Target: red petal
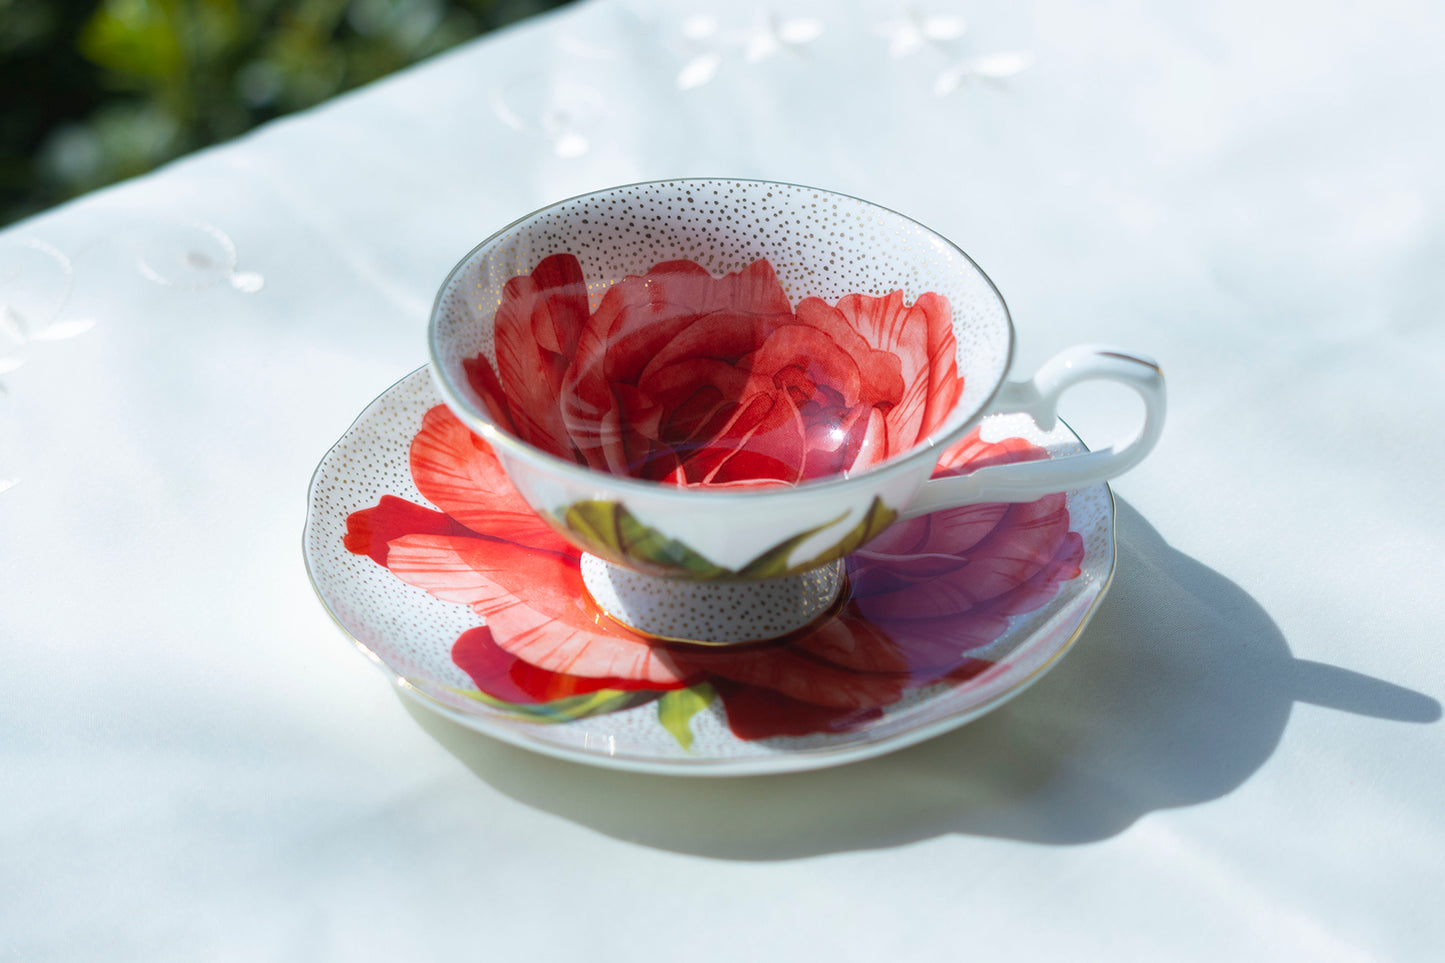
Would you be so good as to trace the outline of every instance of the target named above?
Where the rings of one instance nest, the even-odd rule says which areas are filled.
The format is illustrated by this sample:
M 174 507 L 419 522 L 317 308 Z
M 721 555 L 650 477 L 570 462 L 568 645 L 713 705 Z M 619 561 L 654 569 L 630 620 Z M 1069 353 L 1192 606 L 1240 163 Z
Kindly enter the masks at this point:
M 518 685 L 511 675 L 511 671 L 518 661 L 514 656 L 497 646 L 488 627 L 482 626 L 464 632 L 454 643 L 451 654 L 453 662 L 468 675 L 479 690 L 496 699 L 515 704 L 533 704 L 542 701 Z
M 827 620 L 798 638 L 793 644 L 798 650 L 829 663 L 852 671 L 885 674 L 907 673 L 911 667 L 906 657 L 893 642 L 887 633 L 863 619 L 851 605 L 836 617 Z
M 637 451 L 631 462 L 623 449 L 614 391 L 620 383 L 640 387 L 645 369 L 659 357 L 664 365 L 687 356 L 704 356 L 720 360 L 734 358 L 762 341 L 762 332 L 791 318 L 791 307 L 768 262 L 759 260 L 744 271 L 716 278 L 690 260 L 659 263 L 643 277 L 628 277 L 610 287 L 579 337 L 575 360 L 561 389 L 566 423 L 575 445 L 589 464 L 623 474 L 636 464 Z
M 983 659 L 965 658 L 954 668 L 938 681 L 946 681 L 956 684 L 971 680 L 995 667 L 997 663 Z
M 481 398 L 487 411 L 497 425 L 514 435 L 520 435 L 512 418 L 505 392 L 492 367 L 485 357 L 465 358 L 462 363 L 468 383 Z
M 905 305 L 902 291 L 895 291 L 882 297 L 872 297 L 860 294 L 848 294 L 838 301 L 837 310 L 872 348 L 898 356 L 910 377 L 926 365 L 927 334 L 923 328 L 915 324 L 910 316 L 912 308 Z
M 563 558 L 545 551 L 489 539 L 411 536 L 392 542 L 388 567 L 400 578 L 444 600 L 470 604 L 486 621 L 498 646 L 538 668 L 587 678 L 624 679 L 669 684 L 685 680 L 665 650 L 607 620 L 586 598 L 575 558 Z
M 953 410 L 962 392 L 963 382 L 957 367 L 957 347 L 952 324 L 951 307 L 946 299 L 931 291 L 919 296 L 915 303 L 908 323 L 918 326 L 920 317 L 928 338 L 929 387 L 919 436 L 920 440 L 939 427 Z
M 869 417 L 860 443 L 856 446 L 852 460 L 845 466 L 848 470 L 859 471 L 886 460 L 897 448 L 890 441 L 889 417 L 883 413 L 880 408 L 869 408 Z
M 896 359 L 902 389 L 888 413 L 890 450 L 889 457 L 907 450 L 936 429 L 953 409 L 962 390 L 962 382 L 958 375 L 950 306 L 944 298 L 932 292 L 922 293 L 911 307 L 904 304 L 901 291 L 877 298 L 854 294 L 840 299 L 835 310 L 877 352 Z M 798 306 L 799 318 L 821 323 L 825 316 L 818 303 L 804 302 Z
M 824 732 L 845 732 L 857 729 L 881 717 L 883 711 L 877 707 L 859 708 L 834 708 L 795 700 L 771 690 L 719 681 L 714 683 L 724 706 L 730 731 L 739 739 L 754 740 L 778 737 L 801 736 Z
M 714 311 L 690 316 L 690 322 L 654 355 L 641 359 L 644 364 L 638 379 L 638 384 L 647 384 L 659 370 L 695 359 L 709 359 L 730 365 L 761 348 L 772 326 L 790 319 L 770 313 L 762 316 L 749 312 Z
M 906 686 L 906 676 L 853 671 L 812 656 L 788 643 L 774 643 L 745 649 L 731 648 L 705 649 L 700 647 L 675 654 L 679 664 L 737 682 L 769 689 L 803 702 L 838 708 L 861 708 L 885 706 L 897 701 Z
M 572 254 L 556 254 L 545 259 L 528 275 L 514 277 L 505 284 L 502 299 L 494 317 L 495 348 L 499 378 L 516 433 L 523 440 L 569 461 L 574 455 L 572 442 L 564 426 L 560 395 L 566 370 L 575 353 L 578 339 L 588 317 L 588 294 L 580 263 Z
M 712 441 L 708 431 L 717 432 L 727 423 L 727 418 L 718 419 L 718 412 L 730 414 L 746 396 L 749 380 L 747 374 L 732 363 L 711 358 L 693 357 L 655 368 L 644 376 L 637 390 L 667 412 L 667 422 L 660 425 L 654 441 L 659 444 L 673 446 L 695 441 Z
M 505 287 L 504 294 L 513 293 L 521 300 L 530 297 L 539 298 L 545 311 L 541 314 L 533 314 L 533 336 L 541 349 L 568 357 L 572 355 L 582 327 L 588 316 L 588 293 L 585 279 L 579 260 L 571 253 L 559 253 L 548 257 L 539 263 L 528 278 L 512 278 Z
M 877 454 L 872 461 L 852 463 L 855 470 L 886 459 L 911 447 L 919 438 L 924 406 L 931 384 L 928 363 L 927 333 L 923 325 L 914 323 L 914 309 L 904 307 L 902 291 L 896 291 L 882 298 L 855 294 L 842 297 L 835 308 L 818 299 L 806 299 L 799 304 L 797 311 L 800 321 L 830 327 L 841 325 L 854 332 L 867 349 L 869 358 L 887 359 L 888 369 L 877 368 L 876 388 L 871 394 L 875 404 L 886 398 L 890 406 L 887 411 L 889 450 Z
M 1022 438 L 1010 437 L 994 442 L 986 442 L 981 438 L 980 429 L 976 428 L 962 440 L 946 451 L 939 461 L 935 476 L 966 474 L 982 467 L 1043 459 L 1048 457 L 1046 451 Z
M 758 393 L 745 398 L 710 444 L 686 455 L 685 465 L 689 481 L 712 484 L 739 483 L 768 479 L 791 483 L 800 480 L 806 452 L 804 430 L 799 416 L 786 396 L 774 397 L 766 393 Z
M 528 506 L 507 478 L 489 444 L 466 428 L 445 406 L 437 406 L 428 411 L 409 451 L 412 478 L 421 494 L 463 525 L 478 533 L 551 552 L 570 552 L 569 545 Z
M 751 372 L 750 387 L 752 391 L 770 391 L 785 384 L 783 377 L 785 372 L 795 372 L 805 394 L 811 396 L 819 386 L 829 387 L 842 396 L 842 404 L 849 407 L 859 404 L 863 393 L 863 375 L 857 360 L 827 333 L 803 324 L 781 325 L 770 333 L 762 347 L 742 361 Z
M 464 535 L 470 531 L 443 513 L 430 510 L 394 496 L 384 494 L 376 507 L 355 512 L 348 516 L 344 546 L 355 554 L 366 554 L 383 566 L 387 565 L 388 543 L 394 539 L 411 534 Z
M 607 678 L 586 678 L 548 671 L 529 664 L 497 645 L 490 628 L 484 626 L 466 631 L 457 640 L 452 649 L 452 661 L 467 674 L 481 691 L 497 699 L 516 704 L 538 704 L 606 689 L 629 691 L 641 689 L 668 689 L 682 687 L 682 682 L 663 685 L 627 679 Z
M 564 604 L 571 600 L 556 584 L 555 570 L 571 561 L 555 553 L 536 550 L 509 542 L 472 536 L 410 535 L 395 540 L 389 545 L 388 568 L 402 580 L 446 601 L 476 605 L 500 599 L 514 599 L 518 591 L 526 591 L 533 585 L 539 586 L 532 603 L 545 608 Z

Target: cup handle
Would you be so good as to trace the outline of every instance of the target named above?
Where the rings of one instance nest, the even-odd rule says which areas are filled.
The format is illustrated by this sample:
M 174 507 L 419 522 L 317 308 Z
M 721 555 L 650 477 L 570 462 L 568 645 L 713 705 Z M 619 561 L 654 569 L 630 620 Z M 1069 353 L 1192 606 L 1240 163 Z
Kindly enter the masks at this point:
M 989 413 L 1018 412 L 1029 414 L 1043 431 L 1053 430 L 1057 419 L 1057 402 L 1066 389 L 1085 381 L 1112 381 L 1132 388 L 1145 403 L 1144 420 L 1137 433 L 1125 442 L 1106 449 L 1061 458 L 986 467 L 964 476 L 929 479 L 900 517 L 907 518 L 962 505 L 993 502 L 1027 502 L 1052 493 L 1090 486 L 1119 475 L 1140 462 L 1151 451 L 1161 434 L 1166 408 L 1166 395 L 1162 372 L 1154 361 L 1106 346 L 1081 345 L 1062 351 L 1044 364 L 1030 381 L 1004 383 L 989 409 Z

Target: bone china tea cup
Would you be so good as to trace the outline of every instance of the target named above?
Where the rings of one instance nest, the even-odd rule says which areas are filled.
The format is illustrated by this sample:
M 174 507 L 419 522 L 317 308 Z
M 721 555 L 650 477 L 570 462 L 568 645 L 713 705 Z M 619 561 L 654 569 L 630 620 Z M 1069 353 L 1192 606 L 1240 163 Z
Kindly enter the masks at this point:
M 901 518 L 977 502 L 1019 502 L 1104 481 L 1139 463 L 1158 439 L 1166 407 L 1163 381 L 1156 364 L 1121 350 L 1082 346 L 1063 351 L 1025 382 L 1005 383 L 1015 339 L 1005 302 L 981 269 L 951 242 L 903 215 L 846 195 L 781 183 L 724 179 L 688 179 L 628 185 L 566 200 L 524 217 L 484 241 L 451 272 L 438 295 L 429 328 L 433 380 L 450 409 L 488 444 L 527 504 L 582 552 L 583 583 L 605 613 L 635 629 L 662 639 L 722 644 L 774 637 L 796 630 L 830 608 L 842 584 L 842 560 Z M 968 474 L 930 478 L 941 455 L 992 412 L 1025 412 L 1048 431 L 1062 391 L 1086 379 L 1123 383 L 1144 399 L 1144 421 L 1134 438 L 1109 449 L 1054 459 L 983 467 Z

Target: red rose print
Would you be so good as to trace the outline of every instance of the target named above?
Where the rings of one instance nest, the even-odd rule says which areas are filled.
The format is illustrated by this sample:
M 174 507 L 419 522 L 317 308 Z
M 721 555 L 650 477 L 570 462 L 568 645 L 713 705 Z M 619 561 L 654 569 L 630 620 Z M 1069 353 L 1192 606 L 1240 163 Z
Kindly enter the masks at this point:
M 469 381 L 501 425 L 526 442 L 565 458 L 576 457 L 557 402 L 570 359 L 576 354 L 577 340 L 588 316 L 588 294 L 579 262 L 571 255 L 554 255 L 542 261 L 531 274 L 509 279 L 493 321 L 497 371 L 482 357 L 463 362 Z
M 691 261 L 669 261 L 613 284 L 590 314 L 581 266 L 574 256 L 560 253 L 543 260 L 531 274 L 508 281 L 494 319 L 496 369 L 481 356 L 466 362 L 468 379 L 503 428 L 553 455 L 608 472 L 683 484 L 721 484 L 769 480 L 790 483 L 868 467 L 914 446 L 942 423 L 961 392 L 949 304 L 931 292 L 905 306 L 901 292 L 878 298 L 850 294 L 833 306 L 815 297 L 802 300 L 794 311 L 769 262 L 762 260 L 718 279 Z
M 444 406 L 429 410 L 410 450 L 411 471 L 418 489 L 440 512 L 391 497 L 349 517 L 345 546 L 439 598 L 471 606 L 487 623 L 460 636 L 452 658 L 487 698 L 521 708 L 614 691 L 630 698 L 706 685 L 718 693 L 733 734 L 748 739 L 853 729 L 870 722 L 914 687 L 961 681 L 988 669 L 992 663 L 971 654 L 1005 632 L 1010 617 L 1039 608 L 1080 571 L 1083 540 L 1071 530 L 1064 495 L 1051 495 L 1030 504 L 968 506 L 897 523 L 847 561 L 851 595 L 836 615 L 782 641 L 724 648 L 670 646 L 648 640 L 601 616 L 582 588 L 577 552 L 531 512 L 508 482 L 488 445 L 463 426 Z M 1018 439 L 986 444 L 975 434 L 943 456 L 939 473 L 962 473 L 984 465 L 1042 457 L 1044 452 Z M 614 708 L 636 702 L 600 703 Z

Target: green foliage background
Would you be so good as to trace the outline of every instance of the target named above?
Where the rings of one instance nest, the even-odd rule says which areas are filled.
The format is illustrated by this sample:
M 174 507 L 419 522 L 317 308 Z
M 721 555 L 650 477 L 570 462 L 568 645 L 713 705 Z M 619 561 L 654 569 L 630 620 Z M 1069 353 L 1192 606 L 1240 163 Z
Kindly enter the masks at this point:
M 93 189 L 142 172 L 197 148 L 235 136 L 268 119 L 312 105 L 495 28 L 567 2 L 563 0 L 0 0 L 0 225 Z

